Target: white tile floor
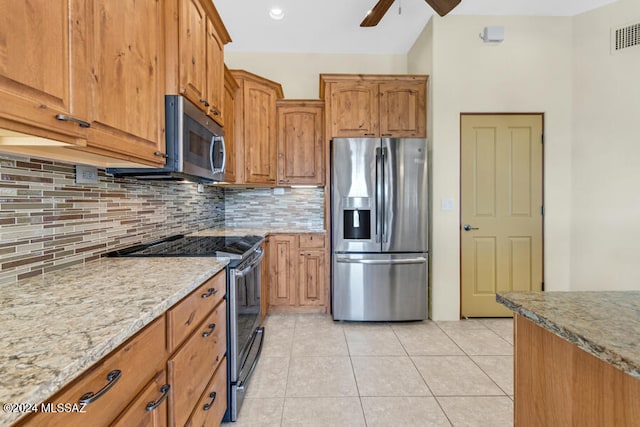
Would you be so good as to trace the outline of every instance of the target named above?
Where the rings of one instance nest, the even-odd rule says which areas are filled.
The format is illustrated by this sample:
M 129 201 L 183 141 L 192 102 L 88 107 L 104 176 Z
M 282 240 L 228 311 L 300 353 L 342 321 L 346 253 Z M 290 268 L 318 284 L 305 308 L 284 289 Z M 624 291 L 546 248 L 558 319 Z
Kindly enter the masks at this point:
M 249 385 L 245 402 L 235 426 L 395 426 L 463 426 L 496 427 L 513 425 L 513 332 L 511 319 L 476 319 L 457 322 L 365 323 L 334 322 L 329 315 L 269 315 L 266 320 L 265 341 L 261 359 Z

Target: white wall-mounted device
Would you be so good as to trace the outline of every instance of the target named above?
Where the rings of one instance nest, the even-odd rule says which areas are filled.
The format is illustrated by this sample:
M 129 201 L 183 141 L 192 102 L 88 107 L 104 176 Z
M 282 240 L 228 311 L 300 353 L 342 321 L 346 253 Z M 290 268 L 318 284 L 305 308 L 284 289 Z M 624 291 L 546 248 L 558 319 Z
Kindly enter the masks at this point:
M 480 33 L 480 38 L 486 43 L 501 43 L 504 39 L 504 26 L 488 26 L 484 28 L 482 33 Z

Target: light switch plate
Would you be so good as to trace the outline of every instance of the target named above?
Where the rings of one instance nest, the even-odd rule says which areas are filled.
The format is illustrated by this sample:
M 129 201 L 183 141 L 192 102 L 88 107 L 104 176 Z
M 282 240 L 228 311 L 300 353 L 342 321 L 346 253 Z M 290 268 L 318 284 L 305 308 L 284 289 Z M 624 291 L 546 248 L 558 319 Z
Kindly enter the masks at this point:
M 454 200 L 449 198 L 445 198 L 441 199 L 441 210 L 444 211 L 450 211 L 454 210 Z
M 75 182 L 79 184 L 98 184 L 98 173 L 97 168 L 93 166 L 81 165 L 76 165 L 75 170 Z

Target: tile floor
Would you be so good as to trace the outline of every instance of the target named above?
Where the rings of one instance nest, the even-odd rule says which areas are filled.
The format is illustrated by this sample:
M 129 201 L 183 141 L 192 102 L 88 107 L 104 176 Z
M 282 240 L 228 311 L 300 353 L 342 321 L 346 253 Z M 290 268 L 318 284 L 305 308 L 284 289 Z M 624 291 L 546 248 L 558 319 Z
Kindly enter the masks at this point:
M 265 322 L 265 341 L 261 359 L 249 385 L 245 402 L 235 427 L 248 426 L 469 426 L 490 427 L 513 426 L 513 338 L 512 319 L 478 319 L 455 322 L 365 323 L 334 322 L 329 315 L 299 315 L 269 315 Z

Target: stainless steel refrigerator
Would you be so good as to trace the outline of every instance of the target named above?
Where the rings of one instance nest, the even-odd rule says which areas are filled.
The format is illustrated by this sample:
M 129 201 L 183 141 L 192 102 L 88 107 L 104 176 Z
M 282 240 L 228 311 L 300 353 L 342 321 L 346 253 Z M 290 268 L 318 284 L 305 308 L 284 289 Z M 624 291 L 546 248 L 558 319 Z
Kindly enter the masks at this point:
M 334 319 L 358 321 L 397 321 L 427 319 L 427 238 L 428 224 L 427 147 L 425 139 L 409 138 L 350 138 L 333 140 L 331 151 L 332 293 L 332 311 Z

